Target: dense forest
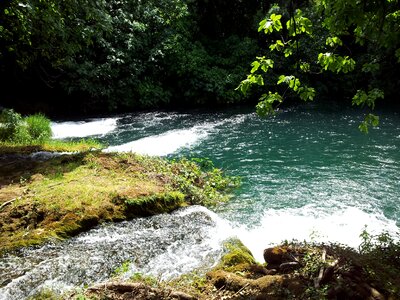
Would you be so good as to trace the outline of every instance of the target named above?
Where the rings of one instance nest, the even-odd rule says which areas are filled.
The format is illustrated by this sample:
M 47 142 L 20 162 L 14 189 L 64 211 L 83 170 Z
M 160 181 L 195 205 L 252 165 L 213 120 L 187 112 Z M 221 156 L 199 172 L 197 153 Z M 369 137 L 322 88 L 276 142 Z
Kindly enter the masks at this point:
M 262 113 L 268 113 L 285 98 L 309 100 L 327 98 L 334 93 L 336 99 L 373 108 L 377 99 L 394 102 L 400 82 L 400 13 L 398 0 L 345 1 L 341 0 L 285 1 L 236 0 L 232 1 L 186 0 L 117 0 L 107 1 L 9 0 L 0 2 L 0 74 L 2 85 L 1 105 L 28 112 L 42 111 L 47 114 L 66 113 L 89 113 L 128 111 L 151 108 L 208 106 L 212 107 L 237 103 L 255 103 L 261 99 L 258 109 Z M 375 121 L 371 116 L 370 123 Z

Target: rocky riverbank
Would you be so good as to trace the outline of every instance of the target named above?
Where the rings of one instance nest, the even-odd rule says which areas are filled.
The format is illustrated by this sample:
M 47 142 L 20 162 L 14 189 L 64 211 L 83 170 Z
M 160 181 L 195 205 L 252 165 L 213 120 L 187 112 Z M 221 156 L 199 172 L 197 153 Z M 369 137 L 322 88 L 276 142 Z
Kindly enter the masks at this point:
M 225 254 L 218 265 L 204 276 L 199 276 L 195 274 L 188 274 L 169 282 L 161 282 L 154 278 L 137 275 L 133 280 L 121 282 L 117 277 L 111 281 L 90 287 L 84 291 L 71 293 L 59 299 L 110 299 L 114 300 L 127 299 L 180 299 L 184 300 L 205 299 L 337 299 L 367 299 L 371 300 L 398 299 L 400 278 L 394 271 L 399 265 L 393 264 L 389 268 L 382 269 L 382 262 L 373 261 L 370 255 L 357 253 L 353 250 L 337 246 L 297 244 L 286 244 L 266 249 L 264 253 L 265 263 L 261 264 L 255 262 L 249 250 L 239 240 L 230 240 L 225 245 Z

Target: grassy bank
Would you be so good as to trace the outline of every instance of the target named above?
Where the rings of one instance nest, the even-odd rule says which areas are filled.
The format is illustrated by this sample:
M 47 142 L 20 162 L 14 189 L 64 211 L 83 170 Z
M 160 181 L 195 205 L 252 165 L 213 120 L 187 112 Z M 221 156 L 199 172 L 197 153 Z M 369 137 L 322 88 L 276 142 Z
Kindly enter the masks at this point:
M 0 189 L 0 238 L 1 252 L 24 246 L 40 244 L 51 238 L 65 238 L 79 233 L 105 221 L 118 221 L 140 216 L 146 216 L 170 211 L 183 206 L 195 204 L 212 205 L 227 199 L 226 191 L 237 184 L 237 180 L 225 177 L 220 170 L 210 167 L 205 171 L 197 164 L 188 160 L 170 161 L 131 154 L 106 154 L 94 151 L 70 155 L 64 155 L 41 162 L 22 158 L 1 160 Z M 26 146 L 21 152 L 31 151 Z M 44 145 L 42 150 L 51 150 Z

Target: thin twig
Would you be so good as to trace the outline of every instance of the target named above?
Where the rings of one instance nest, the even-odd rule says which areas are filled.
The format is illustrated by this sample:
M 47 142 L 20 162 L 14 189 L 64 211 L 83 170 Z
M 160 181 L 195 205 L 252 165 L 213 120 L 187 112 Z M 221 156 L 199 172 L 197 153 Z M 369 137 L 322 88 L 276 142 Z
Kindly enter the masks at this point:
M 249 283 L 247 283 L 235 293 L 234 296 L 238 295 L 239 293 L 247 287 L 249 286 Z
M 12 199 L 3 203 L 0 207 L 0 211 L 6 206 L 11 203 L 17 200 L 18 199 L 20 198 L 18 197 L 19 198 L 14 198 Z

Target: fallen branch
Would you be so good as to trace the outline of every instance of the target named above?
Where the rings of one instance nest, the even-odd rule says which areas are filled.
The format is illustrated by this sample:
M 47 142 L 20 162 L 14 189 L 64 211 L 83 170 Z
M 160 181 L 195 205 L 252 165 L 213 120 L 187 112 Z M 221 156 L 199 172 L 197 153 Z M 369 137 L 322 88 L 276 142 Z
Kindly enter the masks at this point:
M 0 207 L 0 211 L 6 206 L 9 204 L 10 204 L 20 198 L 18 197 L 19 198 L 14 198 L 10 200 L 3 203 Z
M 128 292 L 132 292 L 133 290 L 146 288 L 146 285 L 142 283 L 117 283 L 111 282 L 109 283 L 101 284 L 88 288 L 88 291 L 96 291 L 109 290 L 116 291 L 122 293 Z
M 181 300 L 192 300 L 197 299 L 192 296 L 188 294 L 179 291 L 175 291 L 170 289 L 163 290 L 155 288 L 150 287 L 143 283 L 129 283 L 113 282 L 105 283 L 93 286 L 87 289 L 88 292 L 94 292 L 111 291 L 116 292 L 120 294 L 137 292 L 139 291 L 143 292 L 143 291 L 157 294 L 161 295 L 167 292 L 170 297 Z

